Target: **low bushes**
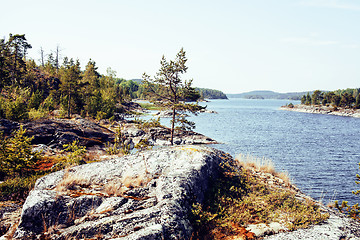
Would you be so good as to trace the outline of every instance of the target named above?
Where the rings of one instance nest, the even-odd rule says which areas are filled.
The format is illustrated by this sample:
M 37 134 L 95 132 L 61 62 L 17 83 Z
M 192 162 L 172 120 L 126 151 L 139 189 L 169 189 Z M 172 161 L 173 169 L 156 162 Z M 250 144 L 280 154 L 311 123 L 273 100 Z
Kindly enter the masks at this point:
M 228 162 L 221 166 L 222 169 L 220 177 L 212 184 L 205 201 L 203 204 L 195 203 L 192 210 L 192 217 L 196 230 L 194 235 L 194 239 L 200 238 L 219 239 L 224 236 L 236 236 L 240 235 L 245 239 L 251 239 L 255 237 L 245 230 L 248 225 L 253 224 L 277 222 L 282 224 L 289 230 L 307 227 L 311 224 L 315 224 L 323 221 L 328 218 L 328 214 L 323 214 L 314 202 L 306 200 L 303 201 L 296 198 L 296 192 L 289 188 L 287 189 L 277 185 L 268 183 L 259 177 L 253 167 L 248 165 L 241 164 L 235 162 Z

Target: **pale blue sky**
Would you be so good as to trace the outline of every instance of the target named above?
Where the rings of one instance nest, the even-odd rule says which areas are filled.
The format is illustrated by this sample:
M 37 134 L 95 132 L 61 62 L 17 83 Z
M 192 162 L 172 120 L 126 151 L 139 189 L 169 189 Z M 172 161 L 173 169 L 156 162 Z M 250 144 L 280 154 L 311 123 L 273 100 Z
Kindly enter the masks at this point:
M 117 76 L 127 79 L 141 78 L 143 71 L 153 76 L 159 68 L 160 60 L 163 54 L 169 59 L 173 59 L 182 46 L 187 53 L 189 70 L 185 78 L 194 78 L 194 86 L 219 89 L 227 93 L 239 93 L 254 90 L 272 90 L 282 92 L 305 91 L 318 89 L 329 90 L 360 87 L 360 1 L 356 0 L 220 0 L 216 1 L 206 0 L 74 0 L 51 1 L 47 0 L 18 0 L 14 1 L 0 0 L 2 11 L 0 18 L 0 38 L 7 37 L 9 33 L 26 34 L 28 41 L 34 47 L 29 52 L 29 56 L 38 61 L 40 57 L 39 52 L 41 45 L 47 54 L 59 45 L 63 56 L 78 58 L 84 68 L 90 57 L 97 62 L 100 73 L 106 73 L 106 68 L 110 67 L 117 72 Z

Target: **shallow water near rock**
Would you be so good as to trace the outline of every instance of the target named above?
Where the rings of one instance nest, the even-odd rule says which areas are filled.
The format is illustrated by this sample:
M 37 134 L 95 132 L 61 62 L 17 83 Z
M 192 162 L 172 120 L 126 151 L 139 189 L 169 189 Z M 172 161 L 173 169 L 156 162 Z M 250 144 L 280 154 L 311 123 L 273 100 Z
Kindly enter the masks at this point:
M 214 100 L 202 104 L 207 105 L 209 110 L 215 110 L 218 114 L 203 113 L 191 119 L 196 122 L 196 131 L 216 140 L 224 144 L 213 145 L 213 147 L 223 150 L 234 156 L 238 154 L 248 154 L 258 157 L 265 157 L 271 159 L 278 171 L 287 171 L 293 182 L 305 193 L 316 199 L 326 203 L 336 200 L 347 200 L 351 203 L 359 202 L 359 198 L 351 193 L 359 187 L 355 183 L 355 175 L 359 173 L 360 151 L 359 143 L 360 137 L 360 119 L 355 118 L 283 111 L 278 108 L 290 102 L 297 105 L 298 101 L 284 100 L 263 100 L 232 99 L 228 100 Z

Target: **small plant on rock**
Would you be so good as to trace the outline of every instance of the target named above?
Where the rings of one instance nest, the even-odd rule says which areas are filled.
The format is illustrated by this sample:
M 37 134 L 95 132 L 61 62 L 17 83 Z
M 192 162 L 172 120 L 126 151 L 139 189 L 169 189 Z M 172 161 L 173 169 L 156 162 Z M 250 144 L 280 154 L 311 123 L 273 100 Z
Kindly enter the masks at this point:
M 75 140 L 71 143 L 63 145 L 64 150 L 63 151 L 63 152 L 67 152 L 66 159 L 66 163 L 72 165 L 76 165 L 81 164 L 86 152 L 86 147 L 84 146 L 80 146 L 78 140 Z
M 120 154 L 121 153 L 124 155 L 126 155 L 130 153 L 130 144 L 126 143 L 126 138 L 124 134 L 122 132 L 123 127 L 121 126 L 116 129 L 114 142 L 113 144 L 109 143 L 109 142 L 105 144 L 106 146 L 106 150 L 107 154 L 112 155 Z

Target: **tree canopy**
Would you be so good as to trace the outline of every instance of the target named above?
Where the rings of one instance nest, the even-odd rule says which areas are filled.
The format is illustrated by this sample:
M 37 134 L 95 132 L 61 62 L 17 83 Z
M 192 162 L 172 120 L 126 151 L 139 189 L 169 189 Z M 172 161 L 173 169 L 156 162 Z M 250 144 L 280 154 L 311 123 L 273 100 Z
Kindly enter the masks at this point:
M 41 47 L 39 52 L 40 56 L 38 64 L 33 60 L 27 57 L 27 52 L 32 46 L 27 40 L 24 34 L 10 34 L 8 38 L 0 39 L 0 118 L 18 121 L 25 121 L 48 117 L 55 112 L 62 117 L 70 117 L 75 114 L 79 114 L 84 117 L 88 117 L 100 119 L 105 118 L 109 119 L 125 110 L 121 103 L 137 98 L 149 100 L 154 99 L 154 95 L 147 90 L 148 85 L 141 79 L 127 80 L 116 77 L 116 72 L 109 68 L 105 74 L 99 73 L 95 60 L 90 59 L 82 71 L 80 61 L 66 56 L 61 57 L 59 45 L 54 51 L 46 53 Z M 220 91 L 205 89 L 193 89 L 191 80 L 183 81 L 179 77 L 187 71 L 185 53 L 183 49 L 176 61 L 167 62 L 165 58 L 162 59 L 162 67 L 157 77 L 158 81 L 153 87 L 159 95 L 161 104 L 170 103 L 169 98 L 178 105 L 175 110 L 179 112 L 191 107 L 182 103 L 190 101 L 196 101 L 201 98 L 213 98 L 213 96 L 222 96 Z M 173 81 L 170 89 L 166 89 L 165 79 L 171 75 Z M 186 119 L 182 119 L 183 123 L 178 125 L 187 128 Z
M 360 89 L 353 89 L 347 88 L 349 89 L 342 90 L 330 91 L 326 92 L 318 90 L 314 91 L 312 95 L 308 93 L 301 98 L 301 102 L 302 104 L 311 105 L 333 105 L 334 107 L 338 107 L 358 109 L 360 108 Z

